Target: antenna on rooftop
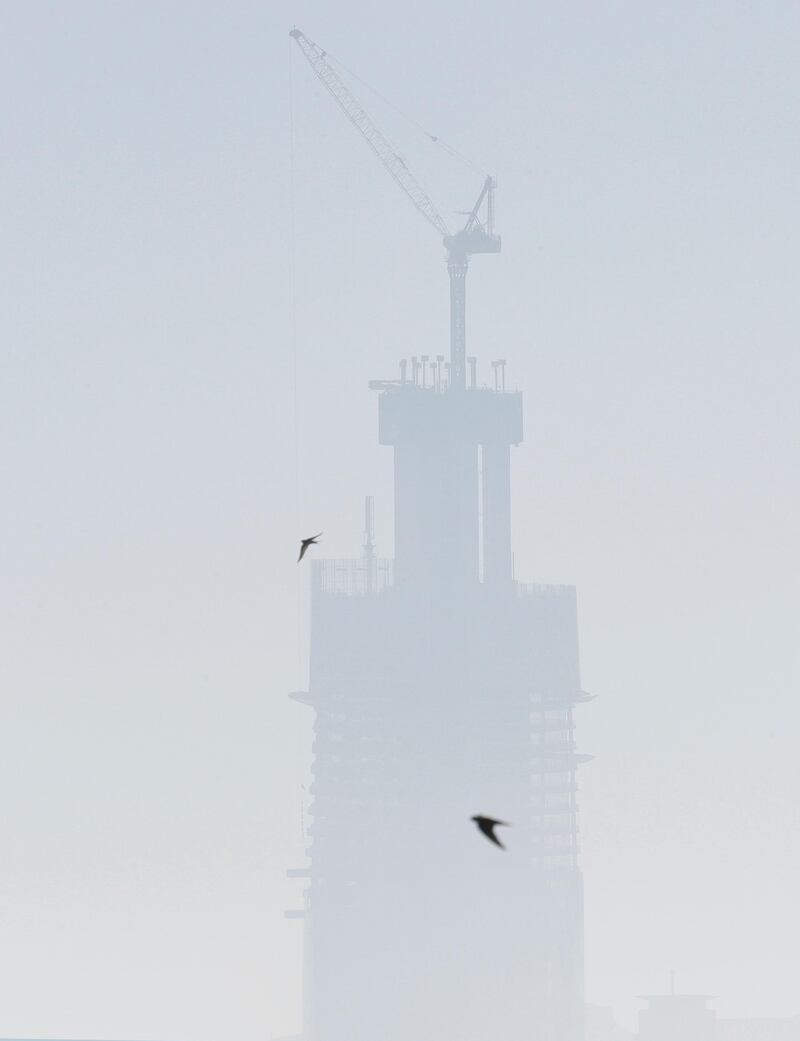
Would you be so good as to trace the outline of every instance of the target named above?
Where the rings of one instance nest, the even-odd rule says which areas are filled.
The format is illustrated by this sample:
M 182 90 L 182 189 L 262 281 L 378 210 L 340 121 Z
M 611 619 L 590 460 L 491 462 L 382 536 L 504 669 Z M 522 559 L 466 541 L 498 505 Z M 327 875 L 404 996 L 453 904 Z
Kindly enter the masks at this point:
M 365 501 L 363 553 L 365 559 L 371 560 L 374 556 L 374 500 L 372 496 L 366 496 Z

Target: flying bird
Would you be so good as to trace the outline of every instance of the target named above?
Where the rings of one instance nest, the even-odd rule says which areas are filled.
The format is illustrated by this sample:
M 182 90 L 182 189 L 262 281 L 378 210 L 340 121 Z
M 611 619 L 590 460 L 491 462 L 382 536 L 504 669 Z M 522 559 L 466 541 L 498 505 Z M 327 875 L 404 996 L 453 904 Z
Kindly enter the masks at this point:
M 301 540 L 301 547 L 297 562 L 300 562 L 310 546 L 316 544 L 322 533 L 321 532 L 312 537 Z
M 505 847 L 495 834 L 494 830 L 496 826 L 510 826 L 505 822 L 488 817 L 479 815 L 475 815 L 470 819 L 476 823 L 479 830 L 492 842 L 504 850 Z

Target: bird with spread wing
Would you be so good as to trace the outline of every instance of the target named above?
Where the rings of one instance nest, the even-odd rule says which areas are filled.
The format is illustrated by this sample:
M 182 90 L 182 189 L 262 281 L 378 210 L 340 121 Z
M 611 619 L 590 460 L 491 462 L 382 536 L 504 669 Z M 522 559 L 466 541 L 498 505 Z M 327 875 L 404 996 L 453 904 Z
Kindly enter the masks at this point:
M 322 531 L 316 535 L 302 540 L 301 541 L 300 553 L 297 560 L 298 564 L 303 558 L 306 552 L 311 545 L 317 544 L 317 540 L 322 536 Z
M 502 849 L 506 849 L 504 845 L 497 837 L 494 831 L 495 827 L 500 826 L 510 826 L 505 822 L 488 817 L 480 815 L 474 815 L 471 819 L 477 826 L 484 836 Z

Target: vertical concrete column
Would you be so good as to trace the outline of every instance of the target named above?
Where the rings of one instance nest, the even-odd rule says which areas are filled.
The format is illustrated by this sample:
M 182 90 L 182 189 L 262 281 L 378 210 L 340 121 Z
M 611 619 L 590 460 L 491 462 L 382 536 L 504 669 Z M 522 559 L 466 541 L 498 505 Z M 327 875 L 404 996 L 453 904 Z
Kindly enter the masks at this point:
M 422 593 L 434 589 L 456 589 L 475 585 L 478 580 L 479 535 L 478 530 L 478 442 L 473 396 L 467 393 L 439 394 L 432 389 L 410 387 L 380 397 L 380 442 L 394 446 L 395 562 L 395 581 L 397 585 L 417 589 Z
M 477 445 L 444 438 L 440 443 L 408 442 L 395 444 L 395 579 L 398 585 L 415 586 L 422 590 L 432 586 L 457 588 L 477 581 L 478 563 L 477 468 Z
M 470 440 L 453 439 L 447 446 L 445 466 L 438 476 L 441 491 L 442 513 L 441 530 L 433 535 L 442 555 L 441 570 L 443 581 L 454 590 L 478 582 L 478 455 L 477 444 Z
M 421 576 L 428 574 L 431 563 L 432 542 L 429 533 L 439 520 L 439 504 L 428 495 L 432 486 L 437 487 L 431 479 L 432 458 L 425 443 L 421 440 L 405 439 L 394 445 L 395 582 L 399 585 L 405 586 L 418 584 Z
M 450 281 L 450 316 L 451 320 L 450 339 L 450 388 L 456 390 L 464 390 L 466 383 L 466 327 L 466 314 L 465 283 L 467 272 L 467 264 L 465 260 L 451 259 L 448 263 L 448 270 Z
M 511 509 L 510 470 L 510 447 L 507 443 L 492 442 L 483 445 L 482 501 L 483 533 L 483 577 L 486 584 L 499 584 L 511 582 L 512 577 Z

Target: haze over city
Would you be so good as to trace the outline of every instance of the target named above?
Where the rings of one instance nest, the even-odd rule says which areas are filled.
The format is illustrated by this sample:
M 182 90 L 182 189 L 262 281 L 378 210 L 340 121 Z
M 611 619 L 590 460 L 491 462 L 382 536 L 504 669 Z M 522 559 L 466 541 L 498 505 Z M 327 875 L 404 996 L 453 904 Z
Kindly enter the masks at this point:
M 0 466 L 4 475 L 0 763 L 0 805 L 6 841 L 0 878 L 0 1036 L 169 1039 L 274 1038 L 300 1033 L 303 926 L 283 916 L 300 892 L 285 870 L 305 863 L 312 715 L 286 696 L 308 687 L 310 558 L 297 564 L 299 538 L 325 532 L 313 558 L 360 556 L 365 495 L 374 496 L 376 554 L 394 556 L 392 453 L 378 442 L 376 379 L 397 379 L 400 358 L 448 353 L 449 311 L 443 247 L 334 105 L 287 34 L 295 23 L 341 63 L 350 86 L 454 226 L 474 203 L 486 172 L 495 175 L 500 255 L 474 258 L 468 279 L 467 354 L 479 356 L 477 381 L 494 387 L 490 360 L 506 359 L 506 389 L 524 391 L 524 441 L 511 450 L 514 576 L 576 587 L 581 684 L 596 700 L 575 710 L 577 749 L 596 758 L 579 769 L 580 857 L 585 895 L 585 997 L 634 1030 L 640 995 L 679 989 L 711 996 L 721 1018 L 798 1016 L 799 842 L 797 541 L 799 165 L 796 128 L 800 11 L 795 4 L 508 4 L 473 10 L 444 1 L 417 8 L 361 4 L 75 3 L 6 4 L 0 14 L 5 156 Z M 502 851 L 479 848 L 487 892 L 502 896 L 507 863 L 519 825 Z M 504 818 L 505 807 L 474 806 Z

